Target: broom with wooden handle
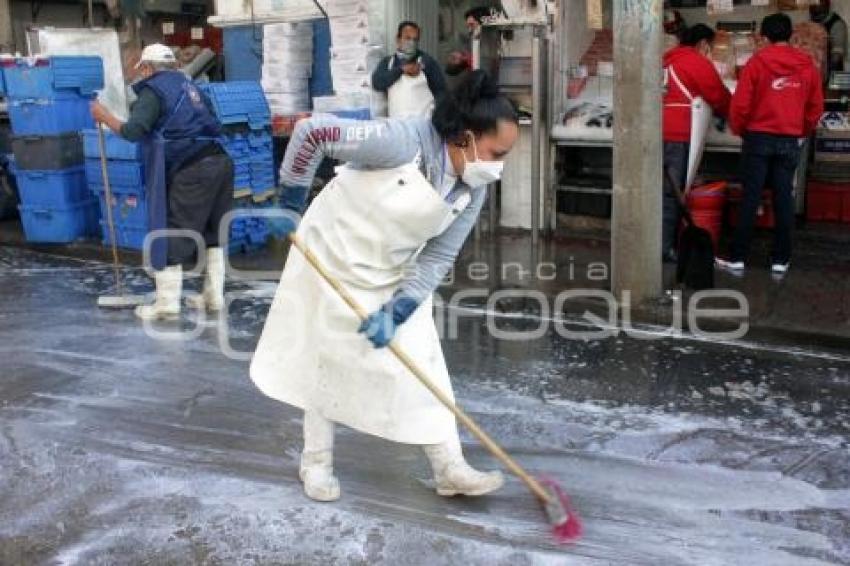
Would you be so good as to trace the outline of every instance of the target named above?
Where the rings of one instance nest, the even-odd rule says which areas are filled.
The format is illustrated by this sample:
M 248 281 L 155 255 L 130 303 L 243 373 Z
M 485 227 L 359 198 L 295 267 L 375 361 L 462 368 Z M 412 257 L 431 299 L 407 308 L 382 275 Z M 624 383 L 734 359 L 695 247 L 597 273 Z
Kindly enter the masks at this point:
M 409 357 L 393 340 L 387 347 L 405 367 L 473 434 L 494 457 L 504 464 L 506 468 L 523 482 L 543 506 L 554 535 L 559 542 L 569 542 L 579 538 L 582 529 L 579 518 L 572 510 L 565 494 L 558 484 L 552 480 L 539 480 L 531 475 L 508 454 L 459 407 L 442 391 L 438 388 L 410 356 Z M 369 315 L 339 281 L 325 269 L 318 257 L 310 251 L 296 234 L 291 233 L 289 239 L 321 277 L 333 288 L 338 295 L 356 314 L 362 321 L 367 319 Z
M 125 295 L 120 274 L 120 267 L 116 233 L 113 215 L 113 198 L 109 179 L 105 145 L 105 139 L 102 123 L 97 123 L 98 142 L 100 157 L 102 178 L 105 192 L 107 222 L 111 244 L 114 276 L 117 294 L 113 296 L 100 296 L 97 303 L 100 308 L 114 308 L 118 309 L 131 308 L 142 304 L 144 297 Z

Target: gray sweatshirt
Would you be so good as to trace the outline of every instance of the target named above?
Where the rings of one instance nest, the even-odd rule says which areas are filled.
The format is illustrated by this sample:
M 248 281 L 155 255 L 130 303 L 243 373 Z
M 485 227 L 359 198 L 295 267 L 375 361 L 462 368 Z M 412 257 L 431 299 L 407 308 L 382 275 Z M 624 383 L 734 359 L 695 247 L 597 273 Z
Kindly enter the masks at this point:
M 437 191 L 446 167 L 444 142 L 433 127 L 429 118 L 394 120 L 359 121 L 339 118 L 332 115 L 317 114 L 298 123 L 287 148 L 280 174 L 282 187 L 310 187 L 318 167 L 324 157 L 347 162 L 352 167 L 360 169 L 388 169 L 411 163 L 419 153 L 422 162 L 422 170 Z M 434 291 L 451 268 L 464 242 L 475 224 L 486 196 L 486 186 L 471 188 L 459 180 L 445 200 L 453 201 L 464 191 L 470 191 L 471 201 L 466 208 L 442 234 L 428 241 L 419 255 L 414 269 L 408 271 L 399 291 L 421 303 Z

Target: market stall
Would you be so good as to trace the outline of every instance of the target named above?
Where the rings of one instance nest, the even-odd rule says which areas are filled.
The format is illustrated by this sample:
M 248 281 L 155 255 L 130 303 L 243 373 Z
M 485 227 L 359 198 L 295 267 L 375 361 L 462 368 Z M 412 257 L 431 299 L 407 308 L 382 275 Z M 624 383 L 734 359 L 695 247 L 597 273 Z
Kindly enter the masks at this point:
M 610 0 L 567 0 L 562 6 L 563 25 L 558 33 L 563 52 L 558 63 L 554 120 L 550 133 L 556 152 L 554 179 L 552 190 L 556 196 L 558 213 L 606 218 L 611 214 L 611 170 L 614 120 L 613 103 L 614 80 L 613 41 Z M 794 45 L 809 52 L 822 67 L 826 54 L 826 38 L 822 26 L 809 21 L 808 2 L 776 0 L 758 4 L 747 1 L 724 2 L 687 0 L 671 0 L 669 21 L 682 25 L 706 24 L 718 31 L 711 56 L 713 63 L 729 89 L 734 92 L 738 73 L 758 49 L 757 27 L 763 16 L 785 8 L 795 24 Z M 709 126 L 698 182 L 721 180 L 730 182 L 733 204 L 737 189 L 741 140 L 730 131 L 725 120 L 716 117 Z M 805 192 L 809 161 L 805 159 L 797 174 L 797 212 L 802 215 L 806 208 Z M 769 198 L 765 203 L 764 225 L 769 225 Z M 667 35 L 667 47 L 677 44 L 675 36 Z M 810 149 L 806 145 L 803 150 L 807 156 Z

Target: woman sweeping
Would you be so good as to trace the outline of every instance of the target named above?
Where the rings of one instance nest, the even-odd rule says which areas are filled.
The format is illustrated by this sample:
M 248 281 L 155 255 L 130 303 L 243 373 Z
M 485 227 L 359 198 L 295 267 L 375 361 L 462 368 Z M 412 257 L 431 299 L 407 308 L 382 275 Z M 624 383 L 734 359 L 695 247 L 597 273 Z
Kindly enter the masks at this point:
M 431 296 L 452 265 L 478 217 L 486 195 L 486 186 L 500 178 L 504 159 L 518 136 L 518 119 L 512 103 L 501 95 L 484 72 L 476 71 L 454 93 L 445 95 L 438 103 L 432 118 L 362 122 L 318 115 L 298 123 L 287 150 L 281 172 L 284 207 L 300 214 L 316 170 L 324 157 L 348 162 L 311 204 L 296 230 L 305 245 L 371 314 L 363 324 L 294 248 L 288 259 L 251 366 L 251 378 L 266 395 L 304 410 L 304 445 L 299 472 L 306 494 L 314 500 L 331 501 L 340 498 L 340 485 L 333 472 L 334 423 L 397 442 L 422 446 L 431 464 L 438 494 L 477 496 L 494 491 L 504 483 L 500 472 L 477 472 L 464 460 L 455 419 L 385 348 L 393 340 L 420 365 L 443 392 L 454 398 L 432 313 Z M 296 229 L 296 213 L 287 227 Z

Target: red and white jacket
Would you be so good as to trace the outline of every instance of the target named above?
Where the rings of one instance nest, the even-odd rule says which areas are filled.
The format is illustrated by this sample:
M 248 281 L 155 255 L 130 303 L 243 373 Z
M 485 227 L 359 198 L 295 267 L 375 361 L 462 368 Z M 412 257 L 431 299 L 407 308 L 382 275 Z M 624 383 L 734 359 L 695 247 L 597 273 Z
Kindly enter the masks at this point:
M 758 51 L 741 72 L 730 110 L 730 126 L 736 134 L 741 135 L 750 132 L 799 137 L 809 136 L 816 128 L 824 110 L 824 99 L 821 76 L 809 54 L 788 45 L 773 45 Z
M 699 96 L 720 115 L 726 117 L 728 114 L 731 95 L 711 61 L 691 46 L 677 46 L 667 51 L 664 56 L 663 63 L 665 74 L 665 92 L 663 100 L 663 138 L 665 142 L 689 142 L 691 133 L 691 102 Z

